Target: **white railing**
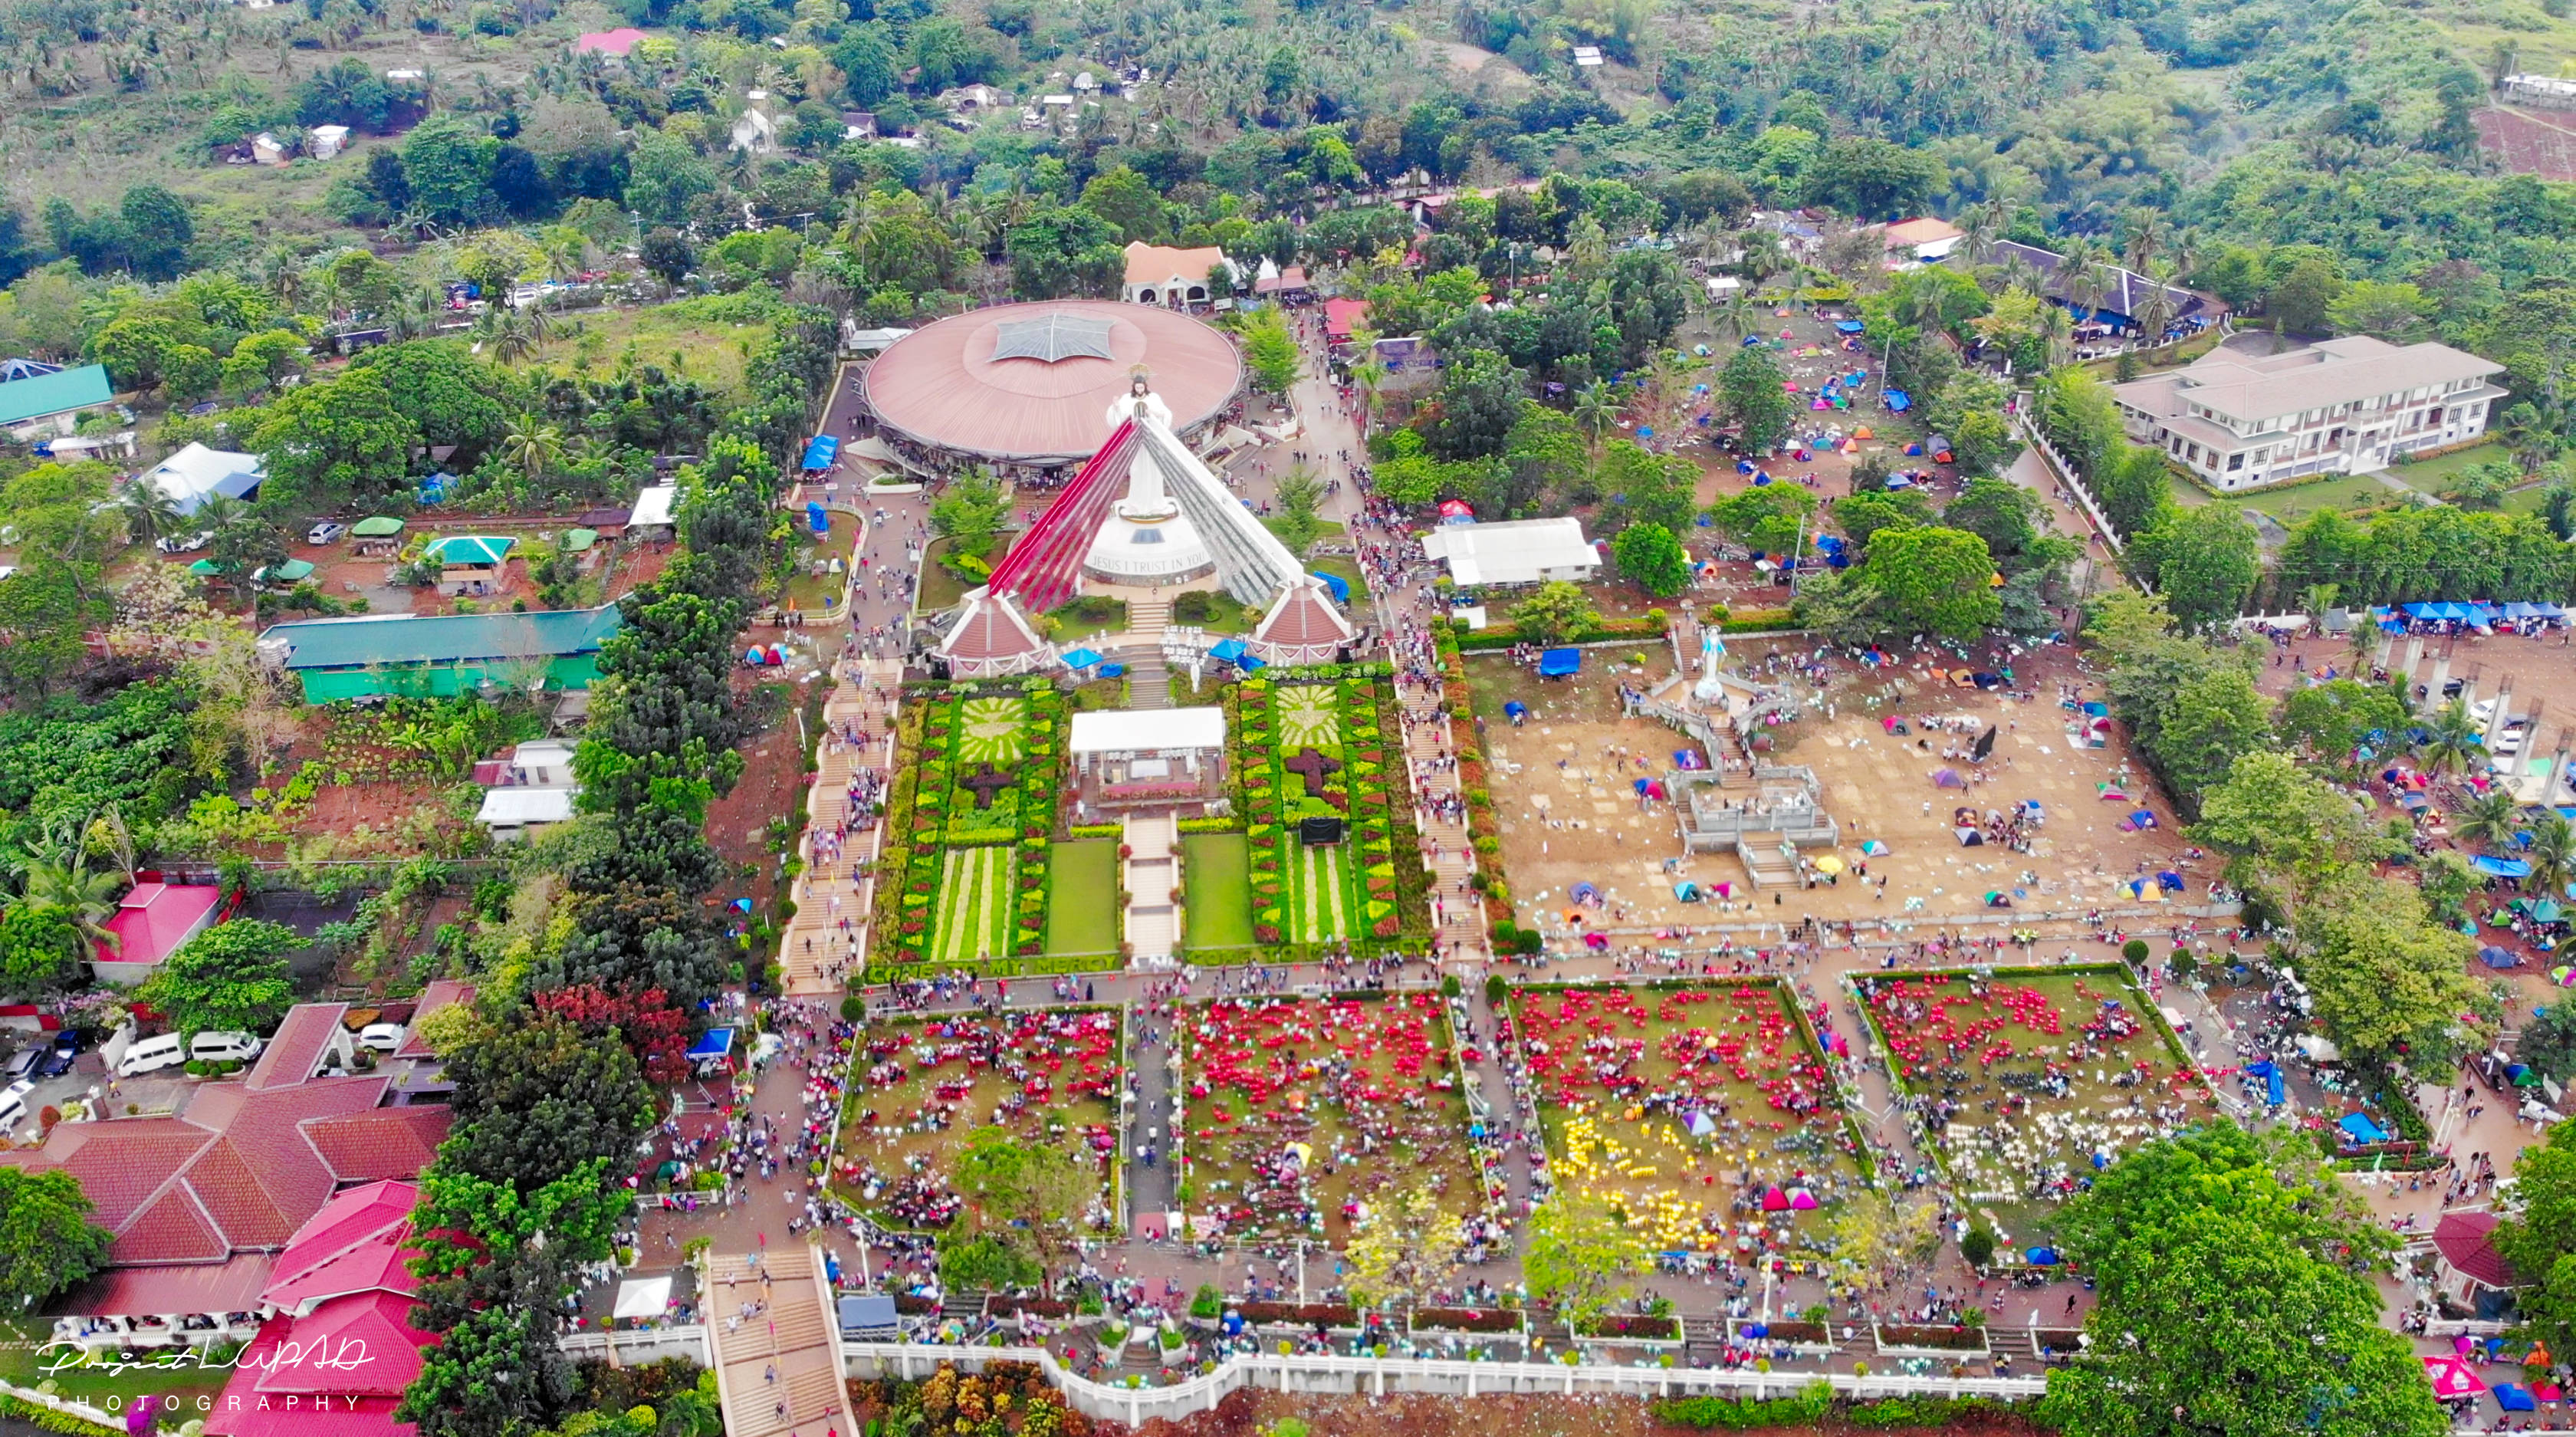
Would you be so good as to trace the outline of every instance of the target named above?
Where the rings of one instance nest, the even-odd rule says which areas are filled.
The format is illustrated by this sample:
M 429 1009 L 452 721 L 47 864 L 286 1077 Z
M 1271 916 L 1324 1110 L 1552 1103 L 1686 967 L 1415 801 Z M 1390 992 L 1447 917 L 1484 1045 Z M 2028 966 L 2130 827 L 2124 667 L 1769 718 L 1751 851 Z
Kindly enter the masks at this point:
M 944 1363 L 971 1372 L 995 1361 L 1037 1365 L 1075 1408 L 1093 1417 L 1137 1425 L 1156 1416 L 1177 1420 L 1215 1407 L 1225 1395 L 1250 1386 L 1297 1392 L 1381 1396 L 1391 1392 L 1470 1396 L 1525 1392 L 1653 1398 L 1714 1394 L 1761 1399 L 1789 1396 L 1819 1380 L 1856 1399 L 1911 1396 L 1982 1397 L 2009 1401 L 2039 1397 L 2047 1386 L 2042 1378 L 1965 1378 L 1700 1368 L 1254 1354 L 1231 1355 L 1216 1370 L 1169 1386 L 1132 1388 L 1102 1384 L 1065 1371 L 1049 1353 L 1039 1348 L 946 1346 L 844 1341 L 844 1365 L 852 1377 L 924 1378 Z
M 574 1357 L 606 1357 L 618 1363 L 645 1363 L 673 1357 L 685 1358 L 701 1366 L 714 1366 L 706 1328 L 699 1323 L 658 1328 L 583 1332 L 561 1336 L 557 1346 Z
M 113 1431 L 125 1431 L 127 1426 L 125 1411 L 111 1412 L 87 1403 L 0 1381 L 0 1394 L 42 1409 L 54 1412 Z M 126 1404 L 120 1400 L 116 1405 L 122 1409 Z
M 2056 450 L 2028 414 L 2031 396 L 2025 391 L 2018 399 L 2012 422 L 2022 438 L 2042 457 L 2045 464 L 2091 520 L 2115 554 L 2125 552 L 2122 539 L 2071 462 Z

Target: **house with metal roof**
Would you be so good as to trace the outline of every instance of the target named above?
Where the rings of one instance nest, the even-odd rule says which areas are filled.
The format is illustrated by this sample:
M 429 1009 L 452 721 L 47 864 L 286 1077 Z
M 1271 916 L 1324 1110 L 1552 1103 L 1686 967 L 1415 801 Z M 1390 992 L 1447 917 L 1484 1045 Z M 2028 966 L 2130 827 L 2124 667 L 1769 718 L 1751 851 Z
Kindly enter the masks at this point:
M 597 657 L 604 642 L 623 626 L 619 608 L 609 605 L 591 609 L 460 615 L 373 615 L 294 622 L 272 626 L 258 640 L 262 658 L 299 678 L 308 702 L 319 704 L 381 695 L 444 696 L 500 690 L 583 690 L 598 676 Z
M 79 411 L 113 402 L 113 392 L 105 366 L 92 364 L 81 368 L 35 373 L 0 384 L 0 425 L 18 439 L 31 441 L 48 433 L 67 435 L 73 433 Z
M 264 479 L 264 462 L 258 455 L 213 449 L 193 441 L 135 481 L 160 489 L 182 515 L 192 515 L 213 494 L 243 500 L 256 491 Z
M 516 541 L 507 536 L 465 535 L 434 539 L 425 546 L 424 554 L 441 565 L 439 584 L 442 593 L 484 595 L 498 590 L 505 581 L 505 566 Z

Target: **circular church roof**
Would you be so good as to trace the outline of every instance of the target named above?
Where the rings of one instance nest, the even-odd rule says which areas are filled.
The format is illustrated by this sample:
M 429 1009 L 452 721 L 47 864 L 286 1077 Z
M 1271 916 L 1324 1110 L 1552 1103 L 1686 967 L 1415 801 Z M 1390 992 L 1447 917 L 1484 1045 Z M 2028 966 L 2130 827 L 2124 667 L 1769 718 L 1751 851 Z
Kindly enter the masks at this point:
M 1218 413 L 1242 385 L 1243 367 L 1232 340 L 1210 325 L 1175 310 L 1113 301 L 1067 300 L 998 306 L 936 321 L 893 343 L 868 367 L 862 382 L 867 401 L 885 427 L 926 446 L 988 461 L 1039 464 L 1075 462 L 1092 455 L 1109 434 L 1102 420 L 1138 365 L 1150 370 L 1154 390 L 1171 406 L 1174 429 L 1186 433 Z

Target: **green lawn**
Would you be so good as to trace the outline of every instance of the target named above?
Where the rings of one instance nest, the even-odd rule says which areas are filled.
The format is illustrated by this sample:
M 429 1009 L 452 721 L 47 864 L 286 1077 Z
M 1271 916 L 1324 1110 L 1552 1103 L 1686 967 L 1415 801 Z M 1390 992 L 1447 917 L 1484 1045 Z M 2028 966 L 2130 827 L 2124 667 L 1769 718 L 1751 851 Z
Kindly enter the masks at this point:
M 2257 509 L 2292 526 L 2308 516 L 2327 509 L 2350 511 L 2397 503 L 2404 497 L 2374 476 L 2363 475 L 2338 478 L 2292 486 L 2275 491 L 2252 493 L 2236 500 L 2242 507 Z M 2420 488 L 2413 473 L 2401 475 L 2402 481 Z
M 1047 632 L 1055 640 L 1068 643 L 1126 629 L 1128 622 L 1126 601 L 1093 596 L 1076 600 L 1051 612 L 1047 617 L 1056 626 Z M 1084 609 L 1100 614 L 1097 618 L 1084 617 Z
M 1193 951 L 1246 947 L 1253 943 L 1248 838 L 1242 834 L 1195 834 L 1182 837 L 1182 869 L 1186 909 L 1185 947 Z
M 1116 841 L 1103 839 L 1056 843 L 1050 856 L 1049 895 L 1046 917 L 1046 950 L 1052 956 L 1114 953 L 1119 949 L 1121 916 L 1116 900 L 1119 864 Z
M 1015 848 L 1007 843 L 945 850 L 931 931 L 930 957 L 943 965 L 985 961 L 1010 954 L 1010 947 Z
M 924 614 L 941 612 L 960 604 L 967 589 L 974 586 L 952 574 L 937 561 L 949 552 L 950 540 L 935 538 L 927 548 L 918 586 L 915 612 Z M 995 540 L 984 556 L 988 563 L 998 563 L 1004 556 L 1014 535 L 1004 535 Z
M 2438 494 L 2453 483 L 2466 470 L 2487 462 L 2507 459 L 2508 455 L 2500 443 L 2488 442 L 2419 462 L 2393 466 L 2389 473 L 2408 486 L 2430 494 Z
M 1351 586 L 1352 602 L 1355 606 L 1363 601 L 1369 593 L 1369 587 L 1358 565 L 1353 560 L 1339 557 L 1325 557 L 1310 561 L 1308 567 L 1311 572 L 1333 575 L 1346 581 Z
M 103 1366 L 54 1366 L 71 1360 L 77 1349 L 60 1347 L 39 1351 L 36 1345 L 50 1338 L 50 1321 L 29 1319 L 0 1323 L 0 1379 L 28 1389 L 50 1380 L 57 1395 L 102 1406 L 112 1396 L 129 1407 L 141 1393 L 181 1397 L 183 1408 L 192 1407 L 194 1397 L 219 1395 L 232 1374 L 228 1350 L 217 1350 L 216 1360 L 226 1365 L 210 1366 L 191 1361 L 188 1365 L 168 1368 L 136 1366 L 120 1373 Z M 138 1363 L 155 1361 L 160 1350 L 137 1358 Z M 112 1351 L 101 1360 L 111 1364 L 118 1359 Z
M 1193 600 L 1192 613 L 1198 612 L 1197 605 L 1203 601 L 1205 609 L 1204 617 L 1184 617 L 1177 603 L 1171 620 L 1173 624 L 1199 627 L 1213 633 L 1248 634 L 1257 626 L 1262 616 L 1261 611 L 1241 605 L 1220 589 L 1191 591 L 1200 598 Z

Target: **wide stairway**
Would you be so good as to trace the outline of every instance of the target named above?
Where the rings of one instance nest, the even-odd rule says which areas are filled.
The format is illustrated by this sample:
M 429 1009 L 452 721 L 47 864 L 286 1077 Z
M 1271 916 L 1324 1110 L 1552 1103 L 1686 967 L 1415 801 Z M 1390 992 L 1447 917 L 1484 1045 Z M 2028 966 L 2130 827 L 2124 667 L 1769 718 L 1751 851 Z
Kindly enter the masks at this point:
M 1136 710 L 1157 710 L 1171 707 L 1169 673 L 1162 655 L 1162 639 L 1170 619 L 1170 603 L 1164 599 L 1129 599 L 1127 636 L 1134 643 L 1119 656 L 1129 666 L 1129 708 Z
M 1735 852 L 1746 870 L 1750 885 L 1755 889 L 1783 889 L 1797 886 L 1799 879 L 1798 869 L 1792 860 L 1782 852 L 1776 834 L 1761 834 L 1750 838 L 1738 839 Z
M 1125 862 L 1124 885 L 1130 895 L 1126 915 L 1126 939 L 1137 961 L 1168 961 L 1179 942 L 1179 911 L 1169 895 L 1180 882 L 1175 821 L 1168 812 L 1134 814 L 1125 819 L 1125 842 L 1131 853 Z
M 837 1350 L 838 1326 L 827 1283 L 811 1247 L 797 1243 L 756 1254 L 709 1254 L 706 1275 L 707 1309 L 716 1352 L 718 1389 L 728 1437 L 858 1437 L 860 1430 L 849 1407 Z M 756 1316 L 739 1316 L 745 1303 L 764 1304 Z
M 840 992 L 844 984 L 831 978 L 828 965 L 856 949 L 863 957 L 872 884 L 851 882 L 852 867 L 873 858 L 879 840 L 873 831 L 853 830 L 844 841 L 840 862 L 821 866 L 815 862 L 818 838 L 849 815 L 849 787 L 860 767 L 884 768 L 891 708 L 900 691 L 901 667 L 891 660 L 862 661 L 856 682 L 843 677 L 823 708 L 826 736 L 817 748 L 817 768 L 808 797 L 809 819 L 801 850 L 807 866 L 793 894 L 798 909 L 787 928 L 781 954 L 784 991 L 791 996 L 821 996 Z M 854 728 L 868 732 L 872 741 L 866 754 L 833 736 Z M 836 915 L 830 901 L 836 895 L 842 901 Z M 861 965 L 852 962 L 849 977 L 856 978 Z M 845 918 L 851 926 L 845 934 L 840 925 Z

